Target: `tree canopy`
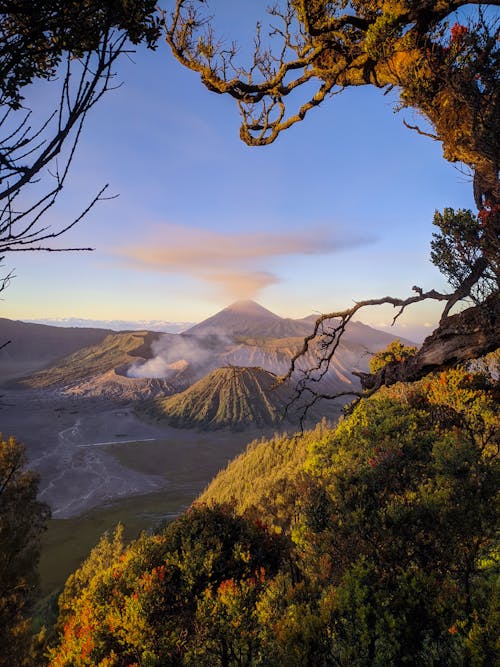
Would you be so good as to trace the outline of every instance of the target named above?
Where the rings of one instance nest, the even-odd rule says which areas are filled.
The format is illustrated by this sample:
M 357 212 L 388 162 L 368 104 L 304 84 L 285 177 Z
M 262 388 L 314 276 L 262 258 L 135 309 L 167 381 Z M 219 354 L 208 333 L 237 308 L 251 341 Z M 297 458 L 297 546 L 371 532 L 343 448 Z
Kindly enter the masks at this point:
M 117 532 L 112 540 L 105 536 L 80 569 L 70 577 L 60 599 L 59 641 L 49 654 L 52 667 L 72 665 L 172 665 L 218 665 L 251 664 L 252 652 L 256 651 L 257 634 L 254 604 L 268 577 L 276 573 L 285 554 L 285 541 L 267 531 L 263 524 L 244 520 L 229 504 L 212 508 L 194 505 L 181 517 L 152 536 L 144 535 L 125 549 Z
M 61 2 L 57 0 L 35 0 L 31 2 L 24 0 L 9 0 L 0 4 L 1 40 L 0 45 L 0 104 L 18 109 L 23 103 L 23 88 L 37 78 L 52 79 L 64 56 L 69 53 L 75 58 L 81 58 L 88 52 L 97 50 L 104 35 L 112 28 L 124 32 L 132 44 L 137 44 L 145 40 L 150 47 L 154 45 L 158 36 L 158 29 L 153 16 L 155 4 L 152 0 L 114 0 L 106 2 L 99 0 L 86 0 L 82 2 Z
M 393 667 L 416 664 L 490 667 L 498 658 L 498 543 L 495 533 L 498 516 L 499 420 L 490 376 L 460 369 L 436 374 L 419 382 L 384 388 L 358 406 L 335 430 L 323 425 L 306 434 L 297 451 L 297 438 L 278 437 L 252 445 L 245 454 L 228 465 L 203 496 L 207 504 L 197 504 L 165 528 L 123 547 L 118 536 L 102 540 L 82 568 L 69 578 L 59 603 L 58 635 L 50 650 L 51 666 L 88 665 L 190 665 L 194 667 L 340 665 Z
M 462 26 L 453 15 L 459 8 L 472 4 L 482 7 L 500 4 L 496 1 L 486 3 L 457 0 L 438 3 L 372 0 L 349 3 L 338 0 L 333 2 L 296 0 L 276 3 L 269 11 L 272 23 L 267 41 L 263 25 L 257 25 L 254 58 L 246 67 L 236 62 L 238 48 L 218 40 L 215 27 L 203 12 L 205 3 L 194 0 L 178 0 L 172 16 L 166 19 L 167 38 L 175 56 L 186 66 L 200 73 L 203 82 L 210 90 L 231 95 L 239 102 L 242 113 L 241 137 L 251 145 L 269 144 L 284 130 L 303 119 L 311 109 L 323 102 L 328 96 L 351 86 L 371 85 L 384 89 L 395 86 L 399 91 L 401 105 L 413 107 L 432 124 L 437 139 L 442 142 L 445 158 L 453 162 L 459 161 L 471 167 L 478 175 L 477 207 L 482 208 L 486 199 L 497 201 L 500 145 L 498 128 L 500 114 L 498 25 L 481 11 Z M 287 99 L 290 94 L 311 81 L 315 86 L 314 92 L 296 113 L 287 111 Z
M 32 604 L 36 598 L 38 577 L 37 568 L 40 549 L 40 537 L 46 526 L 50 513 L 48 506 L 37 500 L 38 484 L 38 477 L 30 471 L 25 470 L 26 462 L 24 447 L 13 438 L 5 439 L 0 436 L 0 643 L 2 647 L 0 658 L 0 664 L 11 667 L 24 664 L 30 639 L 30 617 Z

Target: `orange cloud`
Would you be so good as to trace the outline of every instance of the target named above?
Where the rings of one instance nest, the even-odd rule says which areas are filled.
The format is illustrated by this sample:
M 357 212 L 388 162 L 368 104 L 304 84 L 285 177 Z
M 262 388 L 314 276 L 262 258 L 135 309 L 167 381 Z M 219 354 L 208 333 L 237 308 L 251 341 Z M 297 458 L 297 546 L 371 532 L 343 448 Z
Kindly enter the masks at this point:
M 204 229 L 165 223 L 146 241 L 119 249 L 116 253 L 130 262 L 138 268 L 193 276 L 213 285 L 226 296 L 237 298 L 250 298 L 269 285 L 279 282 L 278 276 L 267 270 L 265 265 L 270 259 L 284 256 L 324 254 L 362 243 L 359 239 L 345 237 L 334 239 L 332 234 L 314 230 L 307 233 L 220 233 Z
M 248 299 L 253 297 L 266 287 L 272 284 L 279 282 L 279 278 L 274 273 L 263 271 L 242 271 L 238 273 L 230 272 L 216 272 L 208 275 L 207 279 L 218 286 L 223 295 L 235 299 Z

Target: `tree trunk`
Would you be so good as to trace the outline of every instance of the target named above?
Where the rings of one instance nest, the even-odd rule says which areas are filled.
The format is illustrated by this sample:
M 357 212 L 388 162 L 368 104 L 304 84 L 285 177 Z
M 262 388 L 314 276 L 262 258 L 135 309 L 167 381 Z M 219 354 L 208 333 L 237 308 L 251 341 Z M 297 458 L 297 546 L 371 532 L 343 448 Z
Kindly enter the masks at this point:
M 460 362 L 480 357 L 500 347 L 500 299 L 498 293 L 494 293 L 481 304 L 446 318 L 444 322 L 426 339 L 417 354 L 405 362 L 392 362 L 374 374 L 356 373 L 364 390 L 372 390 L 384 385 L 388 386 L 400 381 L 410 382 L 418 380 L 433 371 L 443 370 Z

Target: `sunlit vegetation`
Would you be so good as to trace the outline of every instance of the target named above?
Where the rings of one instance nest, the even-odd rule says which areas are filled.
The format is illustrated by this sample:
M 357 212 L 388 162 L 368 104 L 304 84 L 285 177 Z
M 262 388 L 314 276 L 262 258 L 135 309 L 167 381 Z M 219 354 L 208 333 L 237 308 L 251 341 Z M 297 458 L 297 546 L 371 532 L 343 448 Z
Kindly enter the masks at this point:
M 383 350 L 373 355 L 370 360 L 369 368 L 371 373 L 375 373 L 389 363 L 394 362 L 402 362 L 408 360 L 416 354 L 417 350 L 416 346 L 409 346 L 405 345 L 398 339 L 396 339 Z
M 128 665 L 231 664 L 222 657 L 240 654 L 256 652 L 258 636 L 254 607 L 269 577 L 276 575 L 286 552 L 285 541 L 267 531 L 263 525 L 246 521 L 227 506 L 211 508 L 194 506 L 185 515 L 151 537 L 144 536 L 125 549 L 118 530 L 111 539 L 103 538 L 84 564 L 68 581 L 60 599 L 59 645 L 50 651 L 50 665 Z
M 499 422 L 493 378 L 457 369 L 433 375 L 418 383 L 393 385 L 364 400 L 335 429 L 322 424 L 302 438 L 277 437 L 253 444 L 218 476 L 199 502 L 172 524 L 125 547 L 118 532 L 111 538 L 104 538 L 77 572 L 68 581 L 60 599 L 57 635 L 49 651 L 51 665 L 404 665 L 493 665 L 497 657 L 498 613 L 496 588 L 498 556 L 495 528 L 500 471 L 498 466 Z
M 125 545 L 121 528 L 102 538 L 84 563 L 69 577 L 60 596 L 57 622 L 30 641 L 30 617 L 35 597 L 39 538 L 49 511 L 36 501 L 37 479 L 24 469 L 23 450 L 14 439 L 0 442 L 0 665 L 67 667 L 265 667 L 398 667 L 406 665 L 488 667 L 500 663 L 498 504 L 500 428 L 498 405 L 498 355 L 460 367 L 457 362 L 482 356 L 498 345 L 499 220 L 499 26 L 483 7 L 457 18 L 455 12 L 468 2 L 335 2 L 291 0 L 271 8 L 271 39 L 280 46 L 267 48 L 259 22 L 254 53 L 246 69 L 235 61 L 239 47 L 220 41 L 201 0 L 177 0 L 172 11 L 153 18 L 153 3 L 70 3 L 62 13 L 56 3 L 36 21 L 24 6 L 3 14 L 6 83 L 0 101 L 14 112 L 20 106 L 22 88 L 35 79 L 51 78 L 63 55 L 71 66 L 89 51 L 80 86 L 104 74 L 104 85 L 81 106 L 82 119 L 108 88 L 110 68 L 127 40 L 155 46 L 160 25 L 177 60 L 200 75 L 208 89 L 236 98 L 242 112 L 241 137 L 250 145 L 268 145 L 331 95 L 353 86 L 370 85 L 399 94 L 399 108 L 413 108 L 428 124 L 407 126 L 442 143 L 444 158 L 470 168 L 477 212 L 448 208 L 435 214 L 431 258 L 454 289 L 449 295 L 414 287 L 415 296 L 403 300 L 390 297 L 358 303 L 353 308 L 324 316 L 326 320 L 341 320 L 321 344 L 329 362 L 348 322 L 360 306 L 386 302 L 401 308 L 429 298 L 446 303 L 436 335 L 417 352 L 398 343 L 373 357 L 371 370 L 381 382 L 362 385 L 369 391 L 335 428 L 323 424 L 299 438 L 280 436 L 257 443 L 219 475 L 200 500 L 176 520 Z M 75 121 L 56 114 L 56 152 L 36 157 L 46 144 L 37 131 L 27 138 L 24 119 L 7 139 L 3 163 L 15 182 L 4 190 L 4 252 L 58 236 L 80 219 L 54 234 L 36 226 L 61 191 L 65 174 L 54 190 L 19 215 L 11 203 L 59 153 Z M 53 386 L 69 375 L 74 380 L 117 367 L 148 348 L 144 333 L 108 337 L 103 347 L 86 349 L 87 358 L 71 355 L 62 366 L 35 375 L 31 387 Z M 250 412 L 257 402 L 240 400 L 248 385 L 239 383 L 237 403 L 227 397 L 200 410 L 187 393 L 174 398 L 200 427 L 236 416 L 254 424 L 265 414 Z M 418 373 L 387 373 L 394 363 L 411 370 L 419 357 Z M 295 111 L 286 108 L 301 88 L 307 94 Z M 474 307 L 451 315 L 451 309 L 468 298 Z M 109 37 L 114 28 L 122 35 L 109 50 Z M 27 216 L 28 220 L 16 231 L 11 225 Z M 268 415 L 276 410 L 262 395 Z M 423 377 L 431 366 L 441 372 Z M 9 276 L 0 280 L 0 291 L 8 284 Z M 82 4 L 89 10 L 81 21 Z M 62 85 L 69 86 L 70 69 Z
M 296 482 L 304 473 L 304 466 L 311 448 L 318 445 L 333 434 L 324 420 L 313 429 L 300 435 L 276 434 L 272 438 L 257 440 L 249 444 L 246 451 L 229 463 L 225 470 L 219 473 L 200 497 L 198 501 L 210 504 L 215 503 L 232 503 L 239 513 L 263 511 L 268 523 L 281 531 L 280 514 L 279 508 L 284 509 L 289 501 L 289 492 L 293 487 L 294 499 Z

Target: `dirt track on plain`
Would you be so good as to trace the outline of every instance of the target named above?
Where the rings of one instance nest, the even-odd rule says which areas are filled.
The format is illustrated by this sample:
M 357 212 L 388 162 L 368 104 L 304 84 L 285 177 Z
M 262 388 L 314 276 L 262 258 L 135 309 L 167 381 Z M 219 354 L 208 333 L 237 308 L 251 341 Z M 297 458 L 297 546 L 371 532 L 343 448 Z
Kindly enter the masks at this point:
M 93 508 L 134 496 L 192 487 L 194 496 L 201 491 L 215 473 L 242 450 L 248 442 L 260 434 L 253 430 L 236 434 L 225 432 L 202 433 L 198 431 L 180 430 L 141 421 L 135 416 L 132 405 L 119 405 L 100 399 L 67 398 L 48 391 L 5 391 L 2 396 L 3 405 L 0 410 L 0 432 L 7 437 L 12 435 L 25 444 L 28 458 L 28 466 L 40 474 L 39 498 L 51 506 L 53 519 L 65 519 L 83 514 Z
M 116 406 L 102 401 L 76 401 L 45 392 L 17 391 L 3 393 L 3 406 L 0 412 L 0 428 L 4 436 L 14 435 L 25 444 L 30 468 L 37 471 L 40 476 L 39 498 L 51 506 L 54 518 L 65 518 L 82 513 L 91 508 L 109 501 L 138 494 L 154 492 L 164 487 L 167 481 L 159 475 L 147 475 L 120 465 L 101 443 L 118 442 L 125 440 L 145 440 L 161 437 L 162 431 L 154 426 L 140 422 L 129 408 Z

